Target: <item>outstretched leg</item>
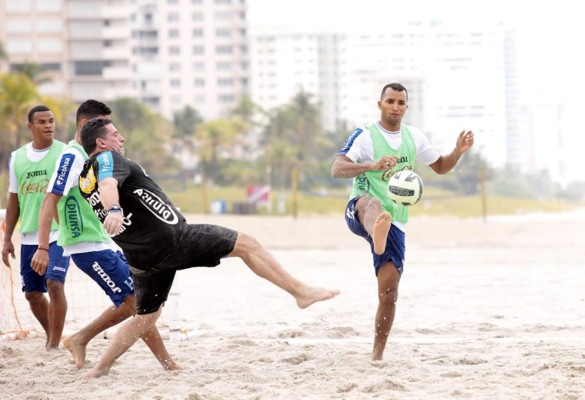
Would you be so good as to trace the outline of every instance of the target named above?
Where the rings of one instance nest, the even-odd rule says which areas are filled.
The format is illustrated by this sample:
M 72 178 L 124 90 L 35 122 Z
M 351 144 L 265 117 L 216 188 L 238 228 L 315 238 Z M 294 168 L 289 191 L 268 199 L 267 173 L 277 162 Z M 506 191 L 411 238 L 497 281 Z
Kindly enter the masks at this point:
M 389 262 L 380 267 L 377 278 L 378 280 L 378 296 L 379 302 L 375 320 L 375 331 L 374 344 L 372 354 L 372 360 L 382 360 L 387 340 L 395 317 L 396 303 L 398 295 L 398 288 L 400 277 L 399 273 L 392 263 Z
M 295 299 L 299 308 L 305 308 L 316 302 L 330 299 L 339 294 L 339 290 L 333 290 L 310 286 L 300 281 L 289 274 L 280 264 L 256 239 L 249 235 L 240 232 L 239 231 L 234 250 L 227 256 L 232 257 L 240 257 L 254 273 L 290 293 Z

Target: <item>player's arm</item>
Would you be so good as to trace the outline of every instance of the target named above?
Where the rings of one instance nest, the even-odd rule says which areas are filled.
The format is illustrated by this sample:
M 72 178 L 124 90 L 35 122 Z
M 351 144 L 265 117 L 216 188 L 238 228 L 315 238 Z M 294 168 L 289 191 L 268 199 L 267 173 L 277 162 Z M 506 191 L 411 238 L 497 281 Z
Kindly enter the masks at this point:
M 446 174 L 455 167 L 462 155 L 472 147 L 474 142 L 474 134 L 470 131 L 462 131 L 457 138 L 456 146 L 450 154 L 441 156 L 433 163 L 429 165 L 437 174 Z
M 385 155 L 375 162 L 369 163 L 354 163 L 349 157 L 342 155 L 338 155 L 331 168 L 331 173 L 334 178 L 352 178 L 369 171 L 380 171 L 392 169 L 396 164 L 397 160 L 396 156 Z
M 15 260 L 15 253 L 14 246 L 12 242 L 12 236 L 18 220 L 20 211 L 18 199 L 18 194 L 10 192 L 8 196 L 5 220 L 5 230 L 2 251 L 2 260 L 6 266 L 10 267 L 9 255 Z
M 105 229 L 110 236 L 114 236 L 120 233 L 123 223 L 124 216 L 121 210 L 116 210 L 116 205 L 119 209 L 119 203 L 118 180 L 112 177 L 107 177 L 100 180 L 98 184 L 99 188 L 101 202 L 105 210 L 109 211 L 103 223 Z
M 39 275 L 43 275 L 45 272 L 49 262 L 49 255 L 50 233 L 53 219 L 56 219 L 56 207 L 62 196 L 50 192 L 46 193 L 41 206 L 39 216 L 38 247 L 31 261 L 31 266 Z

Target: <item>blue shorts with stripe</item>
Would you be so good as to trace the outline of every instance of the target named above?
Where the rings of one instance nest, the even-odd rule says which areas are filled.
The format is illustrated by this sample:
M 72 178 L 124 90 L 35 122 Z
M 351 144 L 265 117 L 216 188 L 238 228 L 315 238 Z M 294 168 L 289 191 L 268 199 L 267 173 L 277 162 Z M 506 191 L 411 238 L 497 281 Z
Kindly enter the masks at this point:
M 74 254 L 71 257 L 77 266 L 100 286 L 109 297 L 116 307 L 119 307 L 127 296 L 134 294 L 134 286 L 132 277 L 130 275 L 130 268 L 124 255 L 120 251 L 106 250 Z
M 381 255 L 375 254 L 373 247 L 373 240 L 364 227 L 360 222 L 358 218 L 358 212 L 355 206 L 357 201 L 361 196 L 357 196 L 349 201 L 346 208 L 345 218 L 348 228 L 355 234 L 364 238 L 369 242 L 373 260 L 376 276 L 380 267 L 389 262 L 393 264 L 400 274 L 402 275 L 405 256 L 405 233 L 399 229 L 392 225 L 387 238 L 385 252 Z
M 65 283 L 66 275 L 69 267 L 70 257 L 63 255 L 63 248 L 57 245 L 57 241 L 49 244 L 49 263 L 46 271 L 44 275 L 40 275 L 32 269 L 31 264 L 32 259 L 38 247 L 37 245 L 21 245 L 21 259 L 20 263 L 22 284 L 22 292 L 31 292 L 36 291 L 46 293 L 47 291 L 46 281 L 49 280 Z

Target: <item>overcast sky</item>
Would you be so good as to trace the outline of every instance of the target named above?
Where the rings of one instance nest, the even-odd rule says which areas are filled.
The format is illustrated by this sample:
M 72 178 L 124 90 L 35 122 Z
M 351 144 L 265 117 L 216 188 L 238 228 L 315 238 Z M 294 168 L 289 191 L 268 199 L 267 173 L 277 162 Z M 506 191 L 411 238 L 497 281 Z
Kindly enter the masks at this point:
M 265 27 L 284 26 L 300 31 L 323 32 L 353 32 L 367 29 L 382 32 L 395 21 L 406 21 L 414 19 L 438 19 L 465 26 L 474 25 L 478 27 L 485 23 L 501 23 L 510 28 L 515 28 L 518 34 L 519 72 L 529 85 L 524 94 L 529 97 L 549 96 L 551 87 L 555 88 L 555 96 L 566 101 L 573 98 L 573 92 L 585 90 L 585 64 L 581 42 L 585 36 L 585 20 L 576 0 L 532 1 L 520 0 L 405 0 L 400 2 L 388 0 L 247 0 L 249 21 L 252 30 Z M 546 82 L 546 88 L 541 87 L 540 82 Z

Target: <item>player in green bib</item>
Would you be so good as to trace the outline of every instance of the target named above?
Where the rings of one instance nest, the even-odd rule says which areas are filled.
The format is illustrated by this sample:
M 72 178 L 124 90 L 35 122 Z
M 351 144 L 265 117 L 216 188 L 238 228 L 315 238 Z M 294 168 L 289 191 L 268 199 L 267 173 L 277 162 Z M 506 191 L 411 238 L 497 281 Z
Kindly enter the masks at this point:
M 63 248 L 57 245 L 57 225 L 52 223 L 49 237 L 44 246 L 38 246 L 38 221 L 39 211 L 49 179 L 53 172 L 56 160 L 65 144 L 54 139 L 56 126 L 54 115 L 48 107 L 40 105 L 30 109 L 28 116 L 28 128 L 32 134 L 32 141 L 12 153 L 10 163 L 9 192 L 6 215 L 6 231 L 2 251 L 3 263 L 10 268 L 9 257 L 16 258 L 12 237 L 18 221 L 20 220 L 21 243 L 20 252 L 20 271 L 23 291 L 33 314 L 42 327 L 46 335 L 46 350 L 58 349 L 64 325 L 67 308 L 67 303 L 64 290 L 64 284 L 69 264 L 69 257 L 63 257 Z M 47 256 L 47 269 L 40 275 L 31 268 L 31 259 L 37 248 Z M 48 301 L 45 295 L 48 291 Z
M 49 241 L 49 230 L 57 208 L 59 224 L 58 243 L 63 247 L 65 255 L 70 255 L 76 266 L 94 280 L 110 298 L 114 306 L 106 308 L 100 315 L 80 330 L 63 340 L 64 347 L 70 352 L 77 367 L 82 368 L 85 364 L 86 349 L 89 342 L 101 332 L 136 314 L 136 304 L 133 279 L 130 275 L 130 269 L 125 257 L 110 238 L 88 202 L 81 196 L 78 183 L 79 175 L 88 156 L 81 144 L 81 129 L 91 118 L 108 117 L 112 111 L 108 106 L 101 102 L 91 99 L 82 103 L 78 108 L 76 116 L 76 135 L 63 150 L 58 158 L 41 206 L 39 225 L 39 245 L 43 246 Z M 145 341 L 165 370 L 175 370 L 180 368 L 169 355 L 160 336 L 158 329 L 154 327 L 144 335 Z M 42 274 L 48 264 L 47 255 L 42 251 L 37 251 L 32 260 L 32 268 Z
M 353 187 L 345 214 L 346 223 L 353 233 L 366 239 L 370 244 L 375 272 L 377 279 L 378 307 L 375 319 L 375 336 L 371 360 L 381 360 L 394 319 L 400 278 L 402 274 L 405 255 L 405 235 L 408 218 L 408 208 L 392 202 L 387 194 L 388 177 L 395 172 L 406 169 L 414 170 L 416 162 L 425 164 L 438 174 L 445 174 L 454 168 L 462 155 L 473 146 L 474 136 L 471 131 L 462 131 L 458 136 L 455 147 L 449 155 L 442 155 L 431 145 L 425 135 L 415 127 L 401 122 L 408 108 L 408 93 L 405 87 L 398 83 L 391 83 L 383 87 L 378 105 L 380 112 L 380 120 L 367 126 L 356 129 L 349 137 L 332 166 L 332 176 L 336 178 L 353 178 Z

